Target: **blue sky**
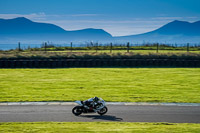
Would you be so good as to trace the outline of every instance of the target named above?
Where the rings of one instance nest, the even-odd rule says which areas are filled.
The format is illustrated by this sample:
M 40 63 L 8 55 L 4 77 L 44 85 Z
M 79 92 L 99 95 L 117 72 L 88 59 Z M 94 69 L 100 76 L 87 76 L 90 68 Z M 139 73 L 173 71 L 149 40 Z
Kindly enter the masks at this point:
M 188 21 L 192 22 L 200 20 L 200 0 L 0 0 L 0 18 L 5 18 L 26 17 L 34 21 L 42 22 L 53 23 L 67 30 L 74 30 L 88 28 L 98 28 L 103 29 L 110 33 L 114 36 L 120 36 L 124 35 L 137 34 L 147 32 L 155 29 L 171 21 L 175 20 L 179 20 Z

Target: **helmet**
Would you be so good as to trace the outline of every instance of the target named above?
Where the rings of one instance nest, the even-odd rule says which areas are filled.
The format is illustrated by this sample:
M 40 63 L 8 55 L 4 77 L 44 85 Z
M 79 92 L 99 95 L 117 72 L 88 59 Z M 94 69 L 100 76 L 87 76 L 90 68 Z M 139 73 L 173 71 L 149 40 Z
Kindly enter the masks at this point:
M 94 101 L 96 102 L 100 100 L 98 97 L 94 97 Z

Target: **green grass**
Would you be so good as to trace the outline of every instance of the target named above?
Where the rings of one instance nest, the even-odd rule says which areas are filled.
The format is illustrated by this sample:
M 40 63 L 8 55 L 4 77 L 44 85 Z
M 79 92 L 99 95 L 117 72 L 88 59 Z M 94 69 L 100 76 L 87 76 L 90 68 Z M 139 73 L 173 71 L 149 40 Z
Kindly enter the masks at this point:
M 101 97 L 107 101 L 139 102 L 177 102 L 196 103 L 200 103 L 200 68 L 71 68 L 67 69 L 0 69 L 0 101 L 2 102 L 9 101 L 7 102 L 22 101 L 67 101 L 84 100 L 91 97 L 97 96 Z
M 200 131 L 200 124 L 190 124 L 182 123 L 184 124 L 172 123 L 138 123 L 118 122 L 29 122 L 27 123 L 0 123 L 0 132 L 5 133 L 31 133 L 29 132 L 39 133 L 43 132 L 48 133 L 46 132 L 51 133 L 76 132 L 126 132 L 145 133 L 187 133 L 199 133 Z

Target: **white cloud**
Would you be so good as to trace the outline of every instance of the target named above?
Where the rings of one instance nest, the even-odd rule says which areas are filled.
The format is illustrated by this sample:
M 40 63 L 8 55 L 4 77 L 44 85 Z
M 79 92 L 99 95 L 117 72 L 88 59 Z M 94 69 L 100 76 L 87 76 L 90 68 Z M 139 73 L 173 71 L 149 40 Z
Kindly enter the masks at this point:
M 30 14 L 0 14 L 0 18 L 9 19 L 15 18 L 18 17 L 25 17 L 29 19 L 43 19 L 47 16 L 46 15 L 45 13 L 34 13 Z
M 7 19 L 11 19 L 19 17 L 25 17 L 34 21 L 44 21 L 46 20 L 47 22 L 51 20 L 64 20 L 62 19 L 66 20 L 83 19 L 83 18 L 85 19 L 94 18 L 95 16 L 99 16 L 103 14 L 60 14 L 62 15 L 54 14 L 48 14 L 48 15 L 44 13 L 32 13 L 30 14 L 0 14 L 0 18 Z
M 47 23 L 52 23 L 60 26 L 66 30 L 76 30 L 88 28 L 92 28 L 103 29 L 110 33 L 114 36 L 120 36 L 129 35 L 138 34 L 151 31 L 152 30 L 154 30 L 167 23 L 168 21 L 142 20 L 136 21 L 130 20 L 132 21 L 127 20 L 121 21 L 100 20 L 52 20 L 48 21 L 44 20 L 46 21 L 41 21 Z
M 191 16 L 187 17 L 189 16 L 184 17 L 180 17 L 176 16 L 178 17 L 154 17 L 150 19 L 155 20 L 159 20 L 157 21 L 162 20 L 166 20 L 170 21 L 177 20 L 190 21 L 196 21 L 200 18 L 196 16 Z
M 156 17 L 151 19 L 155 20 L 179 20 L 184 18 L 182 17 Z
M 93 16 L 99 16 L 101 14 L 73 14 L 71 15 L 65 15 L 68 16 L 80 17 Z

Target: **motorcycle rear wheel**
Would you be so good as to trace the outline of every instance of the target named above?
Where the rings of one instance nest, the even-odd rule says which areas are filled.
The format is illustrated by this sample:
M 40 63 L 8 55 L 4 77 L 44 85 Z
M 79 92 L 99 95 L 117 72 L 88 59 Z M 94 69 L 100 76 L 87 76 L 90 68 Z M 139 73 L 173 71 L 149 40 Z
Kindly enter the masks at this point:
M 98 111 L 97 113 L 101 115 L 103 115 L 107 113 L 108 109 L 106 106 L 105 107 Z
M 82 112 L 82 107 L 81 106 L 77 106 L 72 109 L 72 113 L 77 116 L 80 116 L 78 115 L 82 114 L 83 110 Z

